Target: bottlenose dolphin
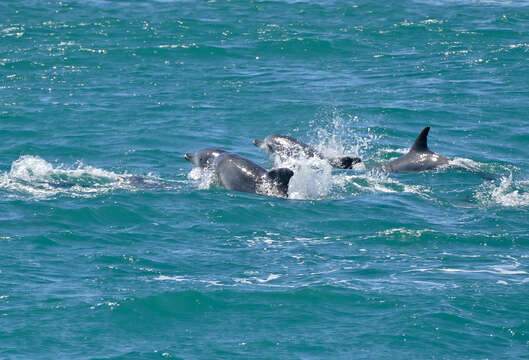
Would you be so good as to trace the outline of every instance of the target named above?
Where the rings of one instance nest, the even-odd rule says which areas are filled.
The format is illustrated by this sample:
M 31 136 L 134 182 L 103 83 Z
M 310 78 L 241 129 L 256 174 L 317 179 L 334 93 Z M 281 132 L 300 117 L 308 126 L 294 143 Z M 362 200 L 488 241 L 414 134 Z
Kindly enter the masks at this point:
M 292 170 L 285 168 L 279 168 L 268 171 L 244 157 L 221 150 L 215 149 L 203 149 L 194 154 L 186 153 L 185 158 L 200 167 L 211 167 L 214 171 L 219 181 L 220 185 L 227 189 L 237 191 L 285 197 L 288 197 L 288 186 L 290 179 L 294 173 Z
M 361 162 L 361 158 L 348 156 L 328 158 L 310 146 L 290 136 L 280 135 L 275 134 L 267 136 L 264 140 L 254 139 L 254 145 L 262 149 L 269 155 L 276 154 L 283 158 L 297 157 L 310 158 L 314 157 L 327 160 L 332 167 L 344 169 L 351 169 L 353 165 Z
M 418 136 L 407 154 L 398 158 L 381 165 L 382 170 L 389 172 L 417 172 L 435 169 L 440 166 L 448 164 L 449 159 L 429 150 L 427 143 L 427 138 L 430 128 L 431 127 L 425 127 Z

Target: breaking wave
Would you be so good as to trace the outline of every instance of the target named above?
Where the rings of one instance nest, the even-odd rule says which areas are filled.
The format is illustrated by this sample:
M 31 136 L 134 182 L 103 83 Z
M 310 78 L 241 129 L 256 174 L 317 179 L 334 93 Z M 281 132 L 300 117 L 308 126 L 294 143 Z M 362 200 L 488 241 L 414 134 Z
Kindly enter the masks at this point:
M 521 207 L 529 206 L 529 181 L 525 180 L 519 181 L 514 181 L 512 173 L 507 176 L 503 176 L 497 181 L 488 182 L 481 185 L 479 189 L 475 192 L 474 196 L 481 205 L 486 206 L 494 206 L 496 205 L 510 207 Z
M 24 155 L 12 163 L 9 171 L 0 173 L 0 190 L 7 192 L 9 196 L 28 196 L 39 199 L 47 198 L 62 194 L 73 197 L 93 197 L 116 190 L 135 191 L 139 189 L 151 186 L 157 183 L 157 179 L 152 176 L 140 177 L 127 174 L 121 174 L 86 165 L 81 162 L 77 162 L 72 166 L 66 166 L 62 164 L 55 166 L 51 163 L 37 156 Z

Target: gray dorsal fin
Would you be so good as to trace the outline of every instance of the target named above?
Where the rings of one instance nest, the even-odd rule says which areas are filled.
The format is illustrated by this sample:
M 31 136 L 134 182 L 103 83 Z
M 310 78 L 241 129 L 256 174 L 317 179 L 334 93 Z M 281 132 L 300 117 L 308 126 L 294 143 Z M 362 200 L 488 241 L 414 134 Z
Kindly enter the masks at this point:
M 293 171 L 287 168 L 277 168 L 279 169 L 275 169 L 268 171 L 267 176 L 271 179 L 278 182 L 279 183 L 288 185 L 290 178 L 294 175 Z
M 430 128 L 431 127 L 425 127 L 418 136 L 410 149 L 410 151 L 414 151 L 421 152 L 428 151 L 427 138 Z
M 268 171 L 267 176 L 269 179 L 275 182 L 279 191 L 284 195 L 288 195 L 288 186 L 290 179 L 294 174 L 294 172 L 287 168 L 279 168 Z

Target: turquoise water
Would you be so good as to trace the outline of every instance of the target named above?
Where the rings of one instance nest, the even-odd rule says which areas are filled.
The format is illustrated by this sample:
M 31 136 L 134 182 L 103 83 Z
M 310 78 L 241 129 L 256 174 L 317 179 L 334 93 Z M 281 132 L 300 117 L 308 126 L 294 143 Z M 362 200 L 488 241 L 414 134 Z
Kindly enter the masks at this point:
M 12 1 L 0 2 L 0 316 L 0 358 L 13 359 L 527 359 L 529 355 L 529 137 L 527 108 L 529 101 L 529 2 L 521 1 L 189 1 Z M 216 187 L 209 173 L 193 170 L 182 154 L 213 146 L 243 155 L 268 168 L 281 165 L 253 146 L 252 140 L 274 133 L 291 134 L 330 155 L 352 154 L 365 160 L 352 171 L 332 170 L 316 161 L 299 164 L 286 199 L 229 191 Z M 417 174 L 383 174 L 368 170 L 374 165 L 404 154 L 424 125 L 431 126 L 429 141 L 431 149 L 450 158 L 455 167 Z

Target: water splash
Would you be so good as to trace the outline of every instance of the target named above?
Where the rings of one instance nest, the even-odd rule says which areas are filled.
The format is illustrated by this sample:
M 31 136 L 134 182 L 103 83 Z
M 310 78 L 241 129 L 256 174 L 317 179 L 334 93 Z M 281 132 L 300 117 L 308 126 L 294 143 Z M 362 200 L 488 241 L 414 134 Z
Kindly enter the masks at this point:
M 284 159 L 275 155 L 273 159 L 275 167 L 287 167 L 294 170 L 294 175 L 289 184 L 289 198 L 301 200 L 339 199 L 351 196 L 357 196 L 362 194 L 404 192 L 412 192 L 424 197 L 428 197 L 429 189 L 419 185 L 405 185 L 389 177 L 389 174 L 376 170 L 366 171 L 366 167 L 364 162 L 354 165 L 353 171 L 333 170 L 326 160 L 315 158 L 296 158 Z M 327 157 L 356 156 L 365 160 L 365 156 L 380 136 L 373 133 L 369 127 L 363 135 L 357 132 L 359 118 L 350 116 L 344 116 L 333 110 L 331 121 L 321 127 L 315 128 L 311 131 L 314 137 L 309 143 L 321 153 Z M 311 126 L 316 126 L 315 122 L 311 122 Z
M 511 172 L 508 176 L 504 176 L 497 182 L 488 182 L 481 185 L 479 189 L 475 192 L 474 196 L 482 206 L 492 206 L 497 205 L 511 207 L 529 206 L 529 181 L 526 180 L 522 181 L 514 181 Z
M 289 199 L 306 200 L 340 199 L 361 194 L 411 192 L 423 197 L 428 197 L 429 189 L 419 185 L 407 185 L 390 178 L 388 174 L 374 170 L 366 172 L 366 166 L 363 162 L 354 165 L 352 171 L 334 170 L 327 160 L 314 157 L 310 158 L 300 154 L 296 157 L 285 157 L 275 153 L 272 158 L 274 168 L 286 167 L 293 170 L 294 174 L 289 183 Z M 314 121 L 309 122 L 308 143 L 320 153 L 329 158 L 347 156 L 364 158 L 381 135 L 375 134 L 371 128 L 359 128 L 359 118 L 355 116 L 343 115 L 334 109 L 330 114 L 324 114 L 321 118 L 324 122 Z M 199 189 L 208 189 L 218 184 L 218 179 L 212 169 L 193 168 L 188 174 L 189 179 L 195 181 Z M 261 192 L 273 196 L 278 195 L 265 189 Z M 298 136 L 303 140 L 304 136 Z M 299 128 L 293 131 L 298 132 Z
M 462 168 L 469 171 L 474 172 L 486 170 L 485 168 L 486 164 L 480 163 L 470 159 L 464 158 L 456 157 L 454 158 L 449 160 L 449 166 Z
M 151 176 L 143 177 L 132 176 L 128 174 L 120 174 L 86 165 L 79 161 L 71 167 L 60 164 L 56 166 L 38 156 L 24 155 L 13 162 L 9 171 L 0 174 L 0 190 L 6 191 L 9 196 L 18 196 L 42 199 L 62 194 L 73 197 L 92 197 L 115 190 L 122 190 L 135 191 L 142 187 L 147 187 L 155 182 L 155 178 Z
M 277 167 L 285 167 L 293 170 L 294 174 L 289 183 L 289 198 L 300 200 L 316 200 L 328 198 L 333 190 L 333 181 L 332 168 L 329 163 L 325 160 L 317 158 L 293 158 L 282 161 L 279 157 L 275 157 L 274 162 Z
M 216 174 L 212 168 L 203 168 L 193 167 L 187 176 L 190 180 L 194 181 L 199 190 L 204 190 L 208 189 L 217 184 L 218 184 L 218 180 Z
M 316 120 L 312 120 L 309 124 L 309 136 L 313 141 L 308 142 L 326 157 L 335 157 L 348 155 L 363 158 L 370 149 L 376 140 L 380 139 L 380 135 L 373 133 L 370 127 L 359 129 L 360 117 L 342 113 L 336 109 L 332 109 L 319 115 Z M 363 135 L 360 131 L 364 131 Z

